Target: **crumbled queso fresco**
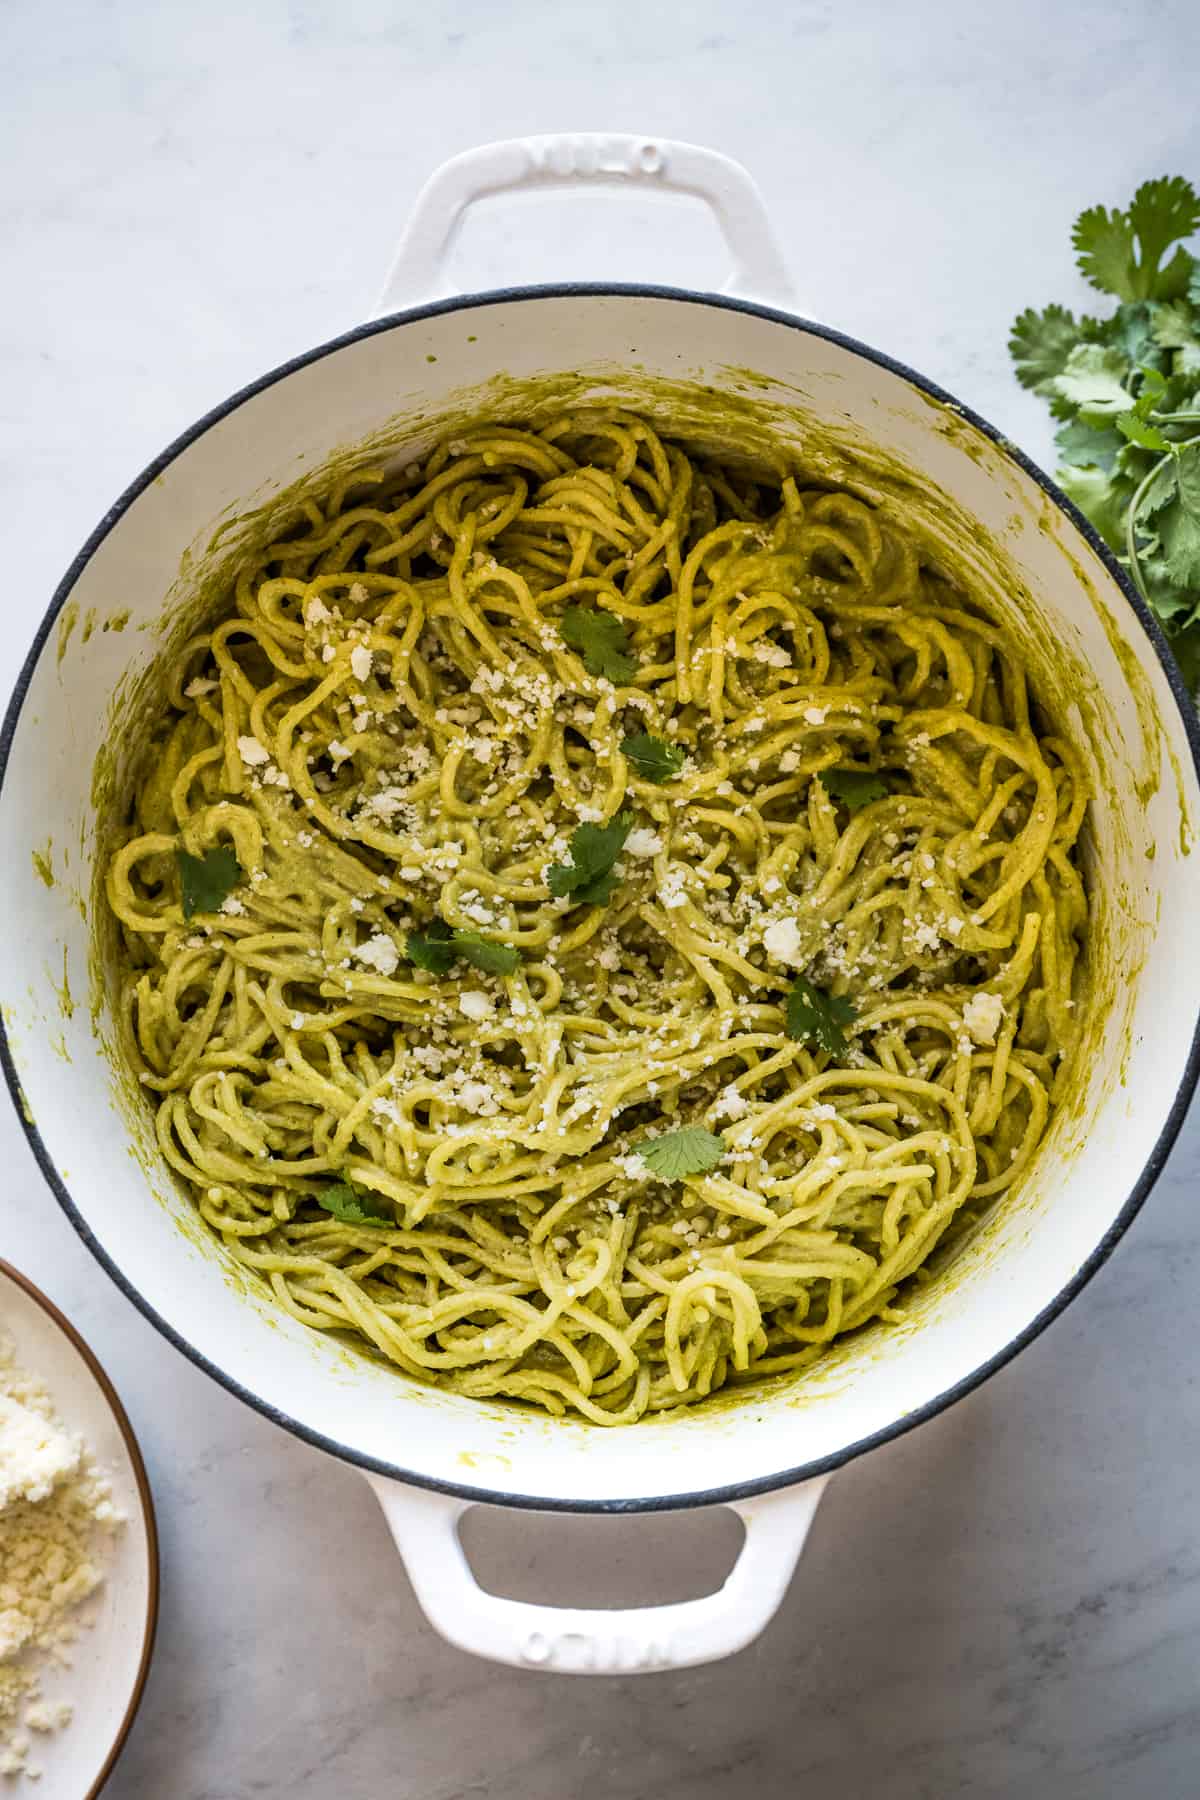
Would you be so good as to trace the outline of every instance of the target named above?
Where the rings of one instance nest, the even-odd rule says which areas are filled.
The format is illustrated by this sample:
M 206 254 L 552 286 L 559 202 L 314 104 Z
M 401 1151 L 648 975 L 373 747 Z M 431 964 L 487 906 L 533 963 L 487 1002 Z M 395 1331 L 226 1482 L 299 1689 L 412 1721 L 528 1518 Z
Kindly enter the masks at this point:
M 69 1703 L 50 1704 L 43 1698 L 40 1675 L 47 1665 L 70 1666 L 70 1646 L 91 1622 L 83 1603 L 101 1586 L 107 1542 L 124 1521 L 113 1504 L 110 1487 L 97 1468 L 82 1440 L 65 1429 L 45 1388 L 16 1364 L 11 1343 L 0 1335 L 0 1776 L 38 1778 L 41 1773 L 34 1747 L 37 1739 L 67 1726 L 72 1715 Z
M 1005 1012 L 1001 996 L 990 992 L 981 992 L 971 996 L 963 1007 L 963 1021 L 969 1035 L 977 1044 L 990 1044 L 994 1042 Z

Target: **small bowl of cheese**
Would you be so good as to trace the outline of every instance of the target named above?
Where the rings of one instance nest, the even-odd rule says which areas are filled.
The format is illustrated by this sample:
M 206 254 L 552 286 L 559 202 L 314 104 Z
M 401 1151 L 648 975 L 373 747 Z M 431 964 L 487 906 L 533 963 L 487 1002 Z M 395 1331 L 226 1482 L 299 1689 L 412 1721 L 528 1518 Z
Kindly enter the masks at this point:
M 5 1796 L 36 1780 L 40 1793 L 92 1800 L 107 1779 L 133 1722 L 149 1668 L 157 1616 L 158 1558 L 153 1502 L 141 1454 L 116 1392 L 91 1350 L 53 1304 L 11 1266 L 0 1260 L 0 1778 Z

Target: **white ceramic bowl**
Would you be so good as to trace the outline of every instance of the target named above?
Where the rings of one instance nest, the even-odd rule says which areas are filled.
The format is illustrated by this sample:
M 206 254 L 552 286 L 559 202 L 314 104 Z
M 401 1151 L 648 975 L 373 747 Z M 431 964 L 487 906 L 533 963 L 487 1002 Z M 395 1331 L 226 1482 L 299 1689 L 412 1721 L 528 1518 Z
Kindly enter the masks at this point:
M 0 1330 L 14 1341 L 19 1366 L 46 1386 L 67 1429 L 82 1436 L 102 1473 L 111 1481 L 114 1503 L 127 1522 L 107 1541 L 103 1585 L 83 1610 L 93 1621 L 70 1652 L 73 1666 L 64 1670 L 44 1662 L 38 1666 L 45 1700 L 70 1703 L 74 1713 L 68 1727 L 48 1735 L 34 1734 L 28 1762 L 44 1771 L 36 1791 L 48 1800 L 94 1800 L 112 1771 L 136 1715 L 149 1671 L 157 1620 L 159 1577 L 156 1524 L 150 1488 L 136 1438 L 114 1388 L 90 1348 L 53 1303 L 12 1266 L 0 1260 Z
M 524 141 L 457 158 L 425 190 L 379 319 L 276 370 L 211 413 L 161 456 L 103 520 L 55 595 L 10 705 L 2 751 L 0 942 L 24 947 L 24 968 L 5 988 L 6 1062 L 41 1167 L 84 1239 L 147 1316 L 213 1376 L 283 1425 L 372 1474 L 426 1610 L 454 1641 L 515 1662 L 600 1670 L 698 1661 L 734 1648 L 760 1629 L 782 1593 L 825 1476 L 852 1456 L 916 1424 L 973 1387 L 1045 1326 L 1109 1253 L 1159 1172 L 1195 1084 L 1200 965 L 1195 957 L 1197 740 L 1193 714 L 1157 628 L 1091 530 L 1054 486 L 990 427 L 916 375 L 848 338 L 755 302 L 665 289 L 595 286 L 511 290 L 393 310 L 402 298 L 438 292 L 445 249 L 465 205 L 488 190 L 554 181 L 608 180 L 636 195 L 671 186 L 705 197 L 726 230 L 741 288 L 781 295 L 785 275 L 747 176 L 712 153 L 656 141 L 574 138 Z M 1120 972 L 1093 1044 L 1086 1100 L 1059 1114 L 1031 1177 L 959 1254 L 953 1278 L 923 1290 L 904 1326 L 842 1340 L 813 1372 L 616 1432 L 419 1387 L 279 1314 L 209 1242 L 158 1157 L 149 1112 L 129 1100 L 106 1049 L 112 1020 L 62 1006 L 63 957 L 77 995 L 88 983 L 98 822 L 91 774 L 104 745 L 116 742 L 116 790 L 137 744 L 139 681 L 196 602 L 198 571 L 235 555 L 288 487 L 353 445 L 411 457 L 471 406 L 519 416 L 537 385 L 553 377 L 567 394 L 616 396 L 702 432 L 708 385 L 736 408 L 740 436 L 780 435 L 868 494 L 879 492 L 878 457 L 907 472 L 906 516 L 934 547 L 951 543 L 979 591 L 1004 607 L 1035 664 L 1052 648 L 1097 785 L 1091 821 L 1094 955 L 1101 971 Z M 477 1590 L 456 1542 L 456 1514 L 472 1500 L 581 1511 L 734 1504 L 747 1522 L 746 1550 L 721 1594 L 658 1612 L 588 1615 L 515 1605 Z M 50 856 L 55 884 L 48 892 L 31 857 Z

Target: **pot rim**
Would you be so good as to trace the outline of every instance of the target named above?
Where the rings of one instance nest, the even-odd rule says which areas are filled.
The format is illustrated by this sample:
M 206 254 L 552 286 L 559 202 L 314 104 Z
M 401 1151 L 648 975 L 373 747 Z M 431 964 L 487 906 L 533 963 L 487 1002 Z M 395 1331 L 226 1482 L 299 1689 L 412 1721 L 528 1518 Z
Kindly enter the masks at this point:
M 1126 1201 L 1093 1250 L 1055 1297 L 1000 1351 L 922 1406 L 827 1456 L 764 1476 L 687 1493 L 618 1498 L 558 1498 L 501 1491 L 421 1474 L 357 1450 L 293 1418 L 212 1362 L 156 1310 L 99 1242 L 75 1203 L 25 1107 L 5 1020 L 0 1013 L 0 1062 L 14 1107 L 44 1178 L 77 1234 L 121 1291 L 175 1348 L 242 1402 L 312 1446 L 371 1473 L 476 1503 L 561 1513 L 610 1514 L 663 1511 L 722 1504 L 789 1487 L 836 1470 L 865 1453 L 895 1440 L 971 1393 L 1041 1335 L 1103 1266 L 1151 1193 L 1182 1126 L 1200 1075 L 1200 1010 L 1189 1051 L 1164 1125 Z M 157 477 L 214 426 L 246 402 L 300 370 L 365 339 L 430 317 L 529 300 L 609 297 L 676 301 L 745 314 L 825 340 L 896 376 L 968 421 L 1044 491 L 1100 560 L 1142 628 L 1165 674 L 1200 783 L 1200 720 L 1158 622 L 1093 526 L 1049 476 L 992 424 L 947 391 L 902 362 L 848 334 L 779 308 L 727 295 L 658 284 L 571 282 L 510 286 L 417 305 L 370 320 L 289 359 L 234 392 L 173 439 L 124 490 L 93 530 L 56 588 L 19 673 L 0 728 L 0 794 L 3 787 L 25 697 L 54 624 L 95 552 Z

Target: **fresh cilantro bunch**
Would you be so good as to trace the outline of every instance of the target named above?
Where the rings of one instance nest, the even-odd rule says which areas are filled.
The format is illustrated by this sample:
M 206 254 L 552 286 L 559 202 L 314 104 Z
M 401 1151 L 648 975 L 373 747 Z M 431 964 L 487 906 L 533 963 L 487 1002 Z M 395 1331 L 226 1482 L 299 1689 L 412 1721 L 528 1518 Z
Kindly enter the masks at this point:
M 1058 304 L 1025 311 L 1015 320 L 1009 346 L 1021 384 L 1046 397 L 1058 424 L 1059 482 L 1125 566 L 1142 596 L 1160 619 L 1192 692 L 1200 686 L 1200 261 L 1181 246 L 1200 228 L 1200 195 L 1180 176 L 1145 182 L 1126 211 L 1094 207 L 1079 215 L 1072 234 L 1079 268 L 1091 284 L 1119 301 L 1110 317 L 1076 316 Z

